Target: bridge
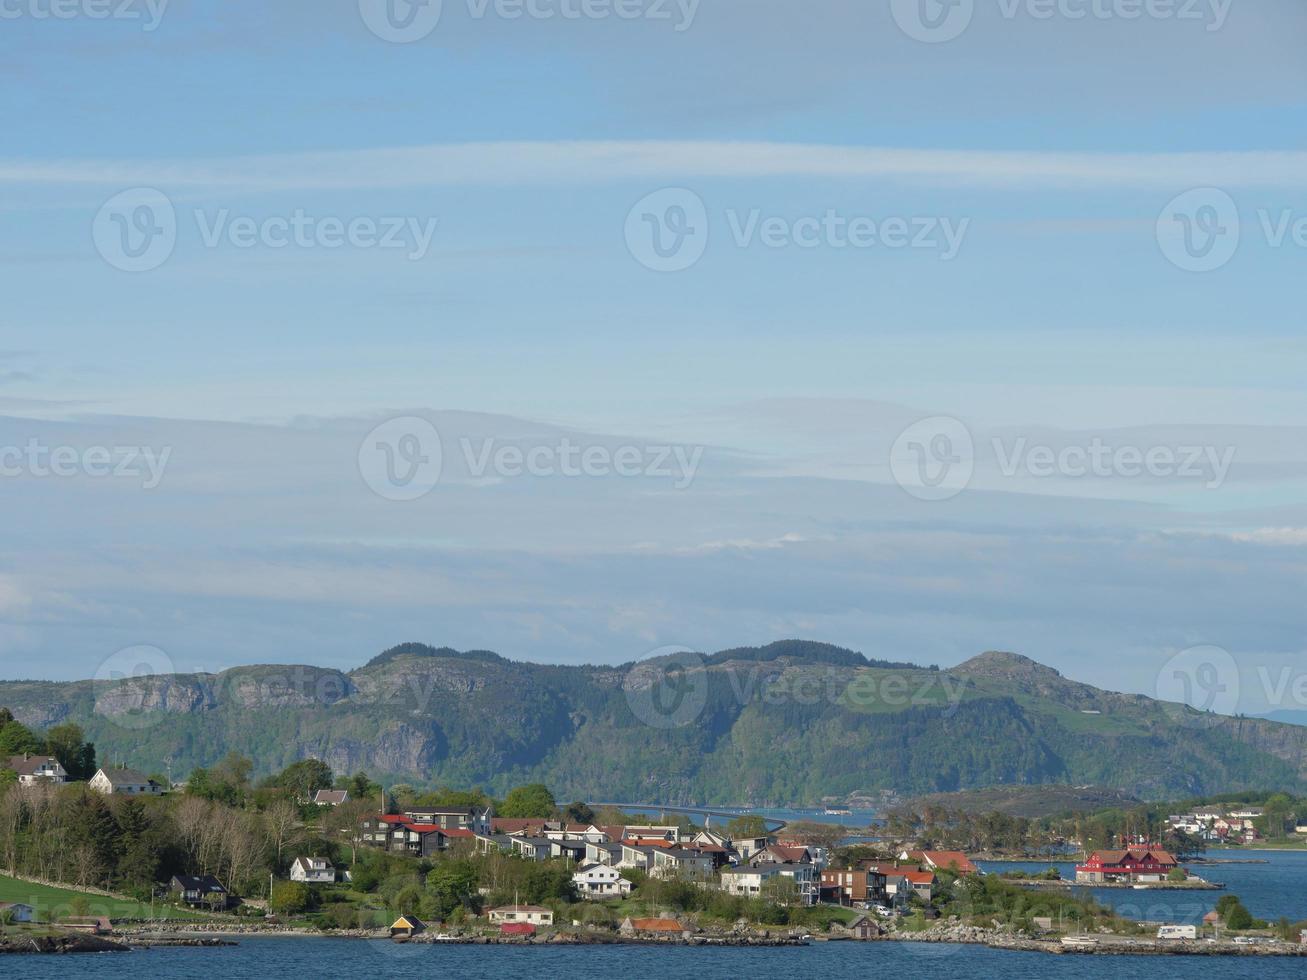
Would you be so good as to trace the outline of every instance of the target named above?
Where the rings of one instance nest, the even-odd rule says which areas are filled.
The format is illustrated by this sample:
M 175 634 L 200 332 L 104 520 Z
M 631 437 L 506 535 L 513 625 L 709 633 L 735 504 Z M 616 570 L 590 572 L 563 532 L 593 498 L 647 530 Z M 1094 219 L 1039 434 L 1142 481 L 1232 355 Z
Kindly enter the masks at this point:
M 720 818 L 726 821 L 742 816 L 754 815 L 747 811 L 733 811 L 699 807 L 675 806 L 671 805 L 637 804 L 614 802 L 588 802 L 587 806 L 594 808 L 613 808 L 650 813 L 697 815 L 707 818 L 705 825 L 710 826 L 711 818 Z M 787 826 L 787 821 L 776 818 L 762 817 L 769 833 L 775 833 Z

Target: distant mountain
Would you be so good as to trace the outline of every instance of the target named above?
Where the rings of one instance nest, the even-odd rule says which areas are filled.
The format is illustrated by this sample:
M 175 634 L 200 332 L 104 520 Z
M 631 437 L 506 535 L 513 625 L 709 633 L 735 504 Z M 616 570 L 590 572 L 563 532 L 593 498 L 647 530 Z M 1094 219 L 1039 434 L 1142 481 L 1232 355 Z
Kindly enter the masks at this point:
M 643 803 L 800 804 L 889 788 L 910 795 L 1051 784 L 1104 787 L 1142 798 L 1176 798 L 1267 787 L 1307 793 L 1307 729 L 1263 719 L 1227 718 L 1074 682 L 1024 656 L 989 651 L 947 671 L 876 660 L 827 644 L 788 641 L 696 657 L 672 657 L 621 666 L 561 666 L 514 662 L 487 651 L 462 652 L 412 643 L 392 648 L 351 672 L 306 666 L 257 666 L 217 674 L 162 676 L 112 683 L 0 682 L 0 702 L 26 724 L 42 728 L 68 719 L 82 723 L 102 753 L 151 772 L 170 766 L 178 776 L 236 750 L 266 773 L 311 755 L 342 773 L 363 770 L 391 780 L 503 790 L 526 781 L 545 781 L 560 798 L 620 799 Z
M 1292 724 L 1302 726 L 1307 726 L 1307 710 L 1289 710 L 1279 710 L 1268 713 L 1259 717 L 1286 724 Z

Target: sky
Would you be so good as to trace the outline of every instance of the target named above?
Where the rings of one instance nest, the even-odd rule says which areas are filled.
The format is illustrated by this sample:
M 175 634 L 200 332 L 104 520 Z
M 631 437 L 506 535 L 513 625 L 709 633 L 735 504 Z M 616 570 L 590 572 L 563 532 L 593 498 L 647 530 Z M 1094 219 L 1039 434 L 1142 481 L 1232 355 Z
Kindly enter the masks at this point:
M 99 677 L 139 649 L 178 671 L 286 661 L 353 668 L 394 643 L 420 641 L 539 661 L 625 663 L 674 645 L 703 651 L 803 636 L 898 660 L 953 665 L 989 648 L 1021 652 L 1088 683 L 1251 713 L 1307 708 L 1307 402 L 1301 285 L 1307 264 L 1307 8 L 1297 0 L 614 0 L 280 0 L 0 0 L 0 651 L 5 678 Z

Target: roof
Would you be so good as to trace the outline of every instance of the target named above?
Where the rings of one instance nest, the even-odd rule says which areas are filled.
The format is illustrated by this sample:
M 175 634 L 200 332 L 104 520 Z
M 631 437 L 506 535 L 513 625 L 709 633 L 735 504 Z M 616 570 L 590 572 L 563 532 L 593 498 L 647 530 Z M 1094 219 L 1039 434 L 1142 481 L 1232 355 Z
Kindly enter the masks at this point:
M 491 821 L 491 828 L 494 833 L 511 834 L 530 831 L 541 832 L 545 829 L 549 821 L 537 818 L 506 818 L 494 817 Z
M 111 785 L 126 784 L 147 784 L 152 782 L 148 777 L 138 771 L 124 768 L 105 769 L 99 770 L 108 780 Z
M 933 884 L 935 880 L 935 874 L 931 871 L 905 870 L 898 872 L 912 884 L 917 885 Z
M 937 851 L 933 850 L 909 852 L 909 859 L 923 862 L 937 868 L 946 870 L 954 868 L 960 873 L 975 873 L 977 869 L 964 852 L 952 850 Z
M 675 919 L 665 918 L 643 918 L 629 920 L 633 929 L 644 932 L 681 932 L 686 928 Z
M 404 811 L 409 814 L 419 814 L 429 816 L 473 816 L 475 812 L 473 807 L 453 807 L 443 808 L 421 807 L 409 807 Z
M 315 804 L 341 804 L 348 801 L 349 794 L 347 790 L 318 790 L 315 794 L 313 799 Z
M 772 845 L 763 849 L 765 853 L 769 853 L 777 857 L 781 863 L 795 863 L 808 860 L 809 854 L 806 846 L 795 846 Z
M 1131 848 L 1122 850 L 1110 850 L 1096 851 L 1091 854 L 1085 865 L 1098 864 L 1112 866 L 1123 864 L 1129 858 L 1135 863 L 1147 862 L 1151 857 L 1153 862 L 1162 865 L 1175 865 L 1179 862 L 1165 850 L 1146 848 Z
M 519 913 L 523 912 L 534 913 L 549 913 L 553 910 L 544 907 L 533 905 L 509 905 L 490 910 L 492 914 L 494 913 L 515 912 Z
M 41 768 L 48 765 L 59 765 L 56 758 L 48 756 L 20 756 L 16 755 L 9 758 L 6 768 L 11 769 L 20 776 L 33 775 Z
M 300 866 L 305 870 L 312 870 L 316 868 L 334 869 L 334 866 L 328 859 L 320 857 L 307 857 L 301 856 L 295 860 L 294 865 Z
M 226 892 L 226 890 L 214 875 L 188 875 L 180 874 L 173 876 L 172 881 L 176 882 L 186 891 Z
M 391 926 L 391 929 L 425 929 L 425 922 L 412 915 L 400 915 Z

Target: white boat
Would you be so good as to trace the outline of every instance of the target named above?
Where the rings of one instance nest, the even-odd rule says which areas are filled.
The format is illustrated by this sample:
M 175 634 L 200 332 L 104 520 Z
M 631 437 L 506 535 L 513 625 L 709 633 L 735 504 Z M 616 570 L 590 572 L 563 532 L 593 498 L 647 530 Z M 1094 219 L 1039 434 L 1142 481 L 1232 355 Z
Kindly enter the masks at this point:
M 1062 946 L 1067 948 L 1080 949 L 1095 948 L 1098 944 L 1098 939 L 1088 936 L 1067 936 L 1060 940 Z

